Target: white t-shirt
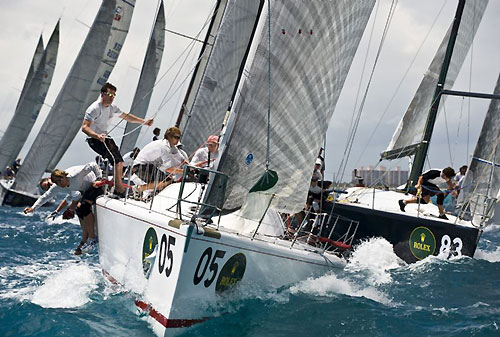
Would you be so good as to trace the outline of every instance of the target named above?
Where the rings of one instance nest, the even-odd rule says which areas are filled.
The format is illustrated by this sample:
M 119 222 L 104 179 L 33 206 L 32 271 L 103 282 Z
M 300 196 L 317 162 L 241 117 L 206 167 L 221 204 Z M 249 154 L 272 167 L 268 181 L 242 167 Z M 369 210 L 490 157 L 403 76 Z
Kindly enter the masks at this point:
M 123 167 L 125 168 L 131 166 L 134 161 L 134 160 L 131 156 L 133 152 L 134 151 L 130 151 L 125 154 L 124 154 L 122 158 L 123 158 Z
M 193 157 L 190 162 L 190 165 L 194 166 L 207 167 L 213 167 L 214 161 L 217 159 L 218 155 L 218 151 L 215 152 L 210 154 L 210 165 L 208 165 L 208 157 L 209 151 L 207 147 L 203 147 L 199 149 L 198 149 L 193 156 Z
M 137 157 L 134 162 L 134 165 L 139 164 L 153 164 L 160 168 L 160 169 L 164 171 L 169 168 L 174 167 L 180 166 L 183 161 L 188 159 L 187 154 L 183 151 L 174 146 L 171 149 L 169 142 L 165 139 L 154 141 L 145 146 L 139 153 Z
M 99 99 L 92 104 L 88 107 L 85 113 L 84 119 L 92 122 L 90 129 L 99 134 L 105 133 L 108 128 L 111 121 L 114 115 L 120 115 L 123 113 L 117 106 L 112 104 L 106 107 L 104 107 L 101 103 Z
M 33 205 L 32 208 L 37 209 L 50 200 L 59 192 L 63 192 L 67 193 L 65 198 L 66 202 L 73 200 L 79 200 L 84 192 L 92 186 L 92 183 L 102 176 L 99 166 L 95 162 L 91 162 L 85 165 L 73 166 L 64 171 L 68 173 L 67 177 L 69 181 L 69 186 L 65 187 L 60 187 L 55 184 L 41 196 L 37 200 Z

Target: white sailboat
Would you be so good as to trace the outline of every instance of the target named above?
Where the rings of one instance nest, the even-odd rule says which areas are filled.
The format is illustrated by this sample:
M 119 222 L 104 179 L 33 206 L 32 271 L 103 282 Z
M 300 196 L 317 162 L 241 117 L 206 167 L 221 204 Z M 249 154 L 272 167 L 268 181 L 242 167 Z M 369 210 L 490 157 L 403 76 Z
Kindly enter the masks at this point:
M 71 143 L 81 125 L 85 109 L 98 97 L 98 93 L 102 85 L 107 81 L 119 55 L 129 28 L 135 1 L 115 0 L 104 0 L 75 61 L 48 115 L 28 153 L 12 187 L 11 191 L 21 198 L 25 198 L 24 205 L 31 205 L 38 194 L 38 183 L 44 172 L 52 170 Z
M 356 235 L 355 242 L 371 237 L 383 237 L 393 244 L 395 253 L 409 264 L 431 255 L 452 256 L 473 256 L 486 221 L 491 216 L 490 209 L 474 207 L 474 218 L 482 221 L 470 221 L 470 217 L 447 215 L 448 219 L 437 219 L 437 206 L 430 204 L 408 204 L 403 213 L 398 204 L 398 200 L 409 198 L 398 191 L 387 191 L 375 188 L 356 187 L 348 189 L 346 194 L 340 196 L 333 208 L 334 213 L 359 221 L 359 227 Z M 439 103 L 444 94 L 452 94 L 450 90 L 461 68 L 487 5 L 488 0 L 474 0 L 470 1 L 460 0 L 455 18 L 419 87 L 416 94 L 393 136 L 388 149 L 381 155 L 382 159 L 392 160 L 416 154 L 408 186 L 415 185 L 421 173 L 438 111 Z M 468 195 L 471 199 L 478 196 Z M 342 226 L 336 228 L 341 231 Z
M 59 42 L 59 22 L 58 22 L 44 51 L 41 36 L 31 66 L 20 96 L 14 115 L 0 141 L 0 167 L 3 168 L 15 161 L 25 143 L 43 105 L 47 93 L 51 83 L 56 64 Z M 14 181 L 1 179 L 0 182 L 0 204 L 6 203 L 16 206 L 22 204 L 22 200 L 19 199 L 16 194 L 9 191 Z
M 105 195 L 96 201 L 96 214 L 99 236 L 99 254 L 101 266 L 108 278 L 135 292 L 138 297 L 136 305 L 147 313 L 156 333 L 162 336 L 174 329 L 188 326 L 205 320 L 208 314 L 204 309 L 236 286 L 278 287 L 344 266 L 344 261 L 337 248 L 329 241 L 320 246 L 313 246 L 296 236 L 289 240 L 283 239 L 285 227 L 278 211 L 302 209 L 305 199 L 314 160 L 325 136 L 326 129 L 373 6 L 374 1 L 309 1 L 281 0 L 265 2 L 254 18 L 253 37 L 248 46 L 243 69 L 239 74 L 229 122 L 222 139 L 221 157 L 216 165 L 217 171 L 202 170 L 198 182 L 181 181 L 170 185 L 148 202 L 125 199 L 117 200 Z M 271 190 L 262 191 L 260 178 L 263 173 L 279 177 Z M 228 1 L 226 6 L 248 6 L 252 1 Z M 308 124 L 299 123 L 304 113 L 308 113 Z M 255 200 L 265 200 L 261 207 L 255 207 Z M 210 183 L 203 182 L 205 174 L 210 175 Z M 271 120 L 265 119 L 270 111 Z M 318 216 L 317 225 L 323 217 Z M 267 88 L 269 82 L 271 97 Z
M 163 1 L 161 1 L 151 36 L 148 45 L 139 80 L 130 111 L 130 113 L 138 117 L 143 118 L 146 116 L 152 93 L 160 67 L 164 49 L 165 31 L 165 22 Z M 120 147 L 121 154 L 124 154 L 133 150 L 139 136 L 139 132 L 137 124 L 127 122 Z

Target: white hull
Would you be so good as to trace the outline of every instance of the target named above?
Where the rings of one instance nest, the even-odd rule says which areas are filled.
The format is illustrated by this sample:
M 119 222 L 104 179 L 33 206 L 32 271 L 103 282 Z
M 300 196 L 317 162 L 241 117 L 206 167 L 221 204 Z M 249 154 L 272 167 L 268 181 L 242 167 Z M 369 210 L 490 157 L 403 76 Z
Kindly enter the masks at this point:
M 176 219 L 163 211 L 166 203 L 172 204 L 172 199 L 168 197 L 169 191 L 164 191 L 162 200 L 156 197 L 152 212 L 145 208 L 148 204 L 142 202 L 117 200 L 106 197 L 98 198 L 96 209 L 99 238 L 99 252 L 101 265 L 107 275 L 138 295 L 140 299 L 135 303 L 150 314 L 156 332 L 162 335 L 166 328 L 177 328 L 191 325 L 207 318 L 206 307 L 217 303 L 221 295 L 238 283 L 239 287 L 275 288 L 293 283 L 311 276 L 322 274 L 331 269 L 343 268 L 343 259 L 303 243 L 289 241 L 257 234 L 253 241 L 251 235 L 239 235 L 223 228 L 222 224 L 238 220 L 233 214 L 222 216 L 220 230 L 216 230 L 216 224 L 202 228 Z M 152 265 L 146 277 L 143 267 L 143 257 L 153 251 Z M 171 196 L 178 193 L 178 186 L 169 186 Z

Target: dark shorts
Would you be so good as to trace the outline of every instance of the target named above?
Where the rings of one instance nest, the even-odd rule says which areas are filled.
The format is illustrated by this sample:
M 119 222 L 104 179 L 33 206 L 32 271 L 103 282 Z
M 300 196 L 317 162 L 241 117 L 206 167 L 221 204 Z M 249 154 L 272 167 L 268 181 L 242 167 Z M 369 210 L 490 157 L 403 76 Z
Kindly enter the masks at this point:
M 424 197 L 428 195 L 431 196 L 433 196 L 441 192 L 439 188 L 436 185 L 429 182 L 424 181 L 421 186 L 422 186 L 422 196 Z
M 111 164 L 119 163 L 124 161 L 120 153 L 118 148 L 113 139 L 109 138 L 106 138 L 104 143 L 97 139 L 93 138 L 86 138 L 89 145 L 96 153 L 100 154 L 103 158 L 108 159 Z
M 83 219 L 84 218 L 89 215 L 92 211 L 91 205 L 95 203 L 97 197 L 104 194 L 104 190 L 103 187 L 95 188 L 97 187 L 90 187 L 90 188 L 86 190 L 83 194 L 81 201 L 79 205 L 76 209 L 76 213 L 78 217 Z
M 152 164 L 139 164 L 141 165 L 137 165 L 133 166 L 135 174 L 142 180 L 147 183 L 151 183 L 158 179 L 157 181 L 162 181 L 166 179 L 169 175 L 166 173 L 157 169 L 156 165 Z

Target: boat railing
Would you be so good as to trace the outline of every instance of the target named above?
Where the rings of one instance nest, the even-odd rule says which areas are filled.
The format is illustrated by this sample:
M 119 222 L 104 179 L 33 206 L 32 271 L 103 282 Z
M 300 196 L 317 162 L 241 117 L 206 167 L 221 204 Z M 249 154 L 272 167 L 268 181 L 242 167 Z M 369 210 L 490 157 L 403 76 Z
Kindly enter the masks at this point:
M 497 200 L 497 198 L 491 197 L 487 195 L 479 193 L 474 193 L 464 205 L 460 208 L 458 218 L 466 221 L 470 221 L 474 226 L 479 227 L 484 227 L 489 219 L 493 216 L 493 214 Z
M 220 219 L 222 209 L 222 205 L 224 198 L 228 177 L 226 174 L 209 168 L 202 168 L 193 166 L 185 165 L 183 170 L 177 202 L 177 208 L 176 212 L 180 220 L 182 220 L 182 203 L 192 204 L 195 207 L 191 210 L 195 215 L 195 217 L 199 217 L 207 219 L 211 219 L 214 215 L 218 214 Z M 196 201 L 194 201 L 184 197 L 184 190 L 186 182 L 197 182 L 201 187 Z M 205 198 L 205 194 L 210 183 L 212 186 L 211 190 L 215 194 L 213 198 Z
M 331 253 L 343 253 L 351 248 L 355 235 L 360 222 L 332 213 L 321 212 L 316 213 L 309 209 L 305 213 L 305 215 L 297 229 L 293 229 L 289 224 L 288 229 L 288 233 L 292 233 L 290 249 L 294 246 L 297 241 L 304 241 L 311 245 L 321 249 L 323 253 L 327 251 Z M 337 234 L 334 238 L 334 233 L 339 233 L 338 227 L 342 226 L 342 234 Z

